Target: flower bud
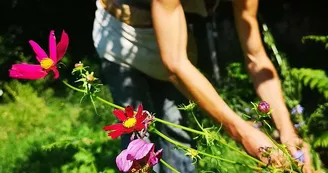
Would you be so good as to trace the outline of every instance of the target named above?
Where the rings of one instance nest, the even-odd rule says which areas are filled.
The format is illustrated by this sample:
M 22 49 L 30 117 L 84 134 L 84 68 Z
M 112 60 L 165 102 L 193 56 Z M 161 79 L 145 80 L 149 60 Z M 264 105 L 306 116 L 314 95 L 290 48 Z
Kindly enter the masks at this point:
M 86 76 L 86 80 L 89 82 L 93 82 L 95 80 L 95 76 L 94 78 L 93 74 L 89 74 Z
M 270 110 L 270 106 L 267 102 L 263 101 L 261 101 L 258 105 L 258 107 L 257 107 L 260 112 L 264 113 L 268 113 Z
M 83 63 L 79 62 L 80 63 L 77 63 L 73 66 L 76 68 L 82 68 L 83 67 Z

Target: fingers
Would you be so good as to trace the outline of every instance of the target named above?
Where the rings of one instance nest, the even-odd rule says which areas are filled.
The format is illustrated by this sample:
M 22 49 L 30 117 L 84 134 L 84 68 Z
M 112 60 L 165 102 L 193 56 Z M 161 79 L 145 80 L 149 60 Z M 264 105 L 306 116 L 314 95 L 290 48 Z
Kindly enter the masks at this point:
M 288 160 L 286 155 L 280 150 L 275 150 L 277 151 L 273 152 L 271 156 L 272 156 L 272 165 L 276 166 L 274 167 L 282 168 L 286 168 L 291 165 L 290 164 L 287 160 Z
M 303 143 L 304 143 L 300 138 L 296 137 L 293 138 L 289 140 L 291 141 L 286 141 L 285 144 L 285 146 L 286 144 L 289 151 L 292 156 L 296 156 L 295 155 L 300 148 L 302 148 Z
M 304 142 L 303 141 L 303 146 L 302 150 L 304 154 L 304 165 L 303 169 L 304 173 L 311 173 L 312 166 L 311 161 L 310 149 L 308 144 Z

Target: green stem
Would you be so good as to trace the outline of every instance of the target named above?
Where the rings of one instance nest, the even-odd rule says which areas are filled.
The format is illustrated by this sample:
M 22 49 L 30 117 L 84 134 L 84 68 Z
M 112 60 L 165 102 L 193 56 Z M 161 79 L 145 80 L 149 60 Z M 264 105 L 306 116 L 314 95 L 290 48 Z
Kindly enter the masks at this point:
M 249 159 L 254 161 L 262 166 L 266 166 L 266 164 L 257 159 L 253 157 L 252 157 L 246 153 L 241 151 L 238 149 L 229 145 L 217 138 L 215 140 L 219 142 L 227 147 L 240 154 L 248 158 Z M 194 112 L 192 110 L 190 111 L 197 124 L 201 129 L 203 132 L 204 130 L 198 121 L 195 115 L 194 116 Z M 205 135 L 205 133 L 204 133 L 200 135 Z
M 216 139 L 216 141 L 217 141 L 224 145 L 230 149 L 231 149 L 236 152 L 248 158 L 249 159 L 254 161 L 262 166 L 266 166 L 266 164 L 255 158 L 251 156 L 246 153 L 241 151 L 236 148 L 229 145 L 219 139 Z
M 201 126 L 194 113 L 191 109 L 190 111 L 195 121 L 201 130 L 204 131 L 203 127 Z
M 124 107 L 119 106 L 104 99 L 100 97 L 96 96 L 96 99 L 112 107 L 122 110 L 124 110 Z
M 75 87 L 69 84 L 65 81 L 62 81 L 65 85 L 74 90 L 79 92 L 86 93 L 88 93 L 86 91 Z
M 179 171 L 174 168 L 162 159 L 160 159 L 160 162 L 168 168 L 173 172 L 176 173 L 181 173 Z
M 183 126 L 166 121 L 158 118 L 155 118 L 155 121 L 157 121 L 163 124 L 182 129 L 193 133 L 201 135 L 206 136 L 206 133 L 201 131 L 195 130 L 194 129 Z M 232 147 L 225 143 L 220 140 L 216 139 L 217 141 L 231 149 L 248 158 L 262 165 L 263 166 L 265 166 L 266 165 L 262 162 L 256 159 L 241 151 L 233 147 Z M 96 96 L 96 99 L 112 107 L 119 109 L 124 110 L 124 108 L 108 101 L 100 97 Z M 79 89 L 71 85 L 64 81 L 63 82 L 64 84 L 70 88 L 76 91 L 86 93 L 86 91 L 84 90 Z M 213 156 L 214 159 L 217 156 Z M 205 155 L 207 154 L 206 152 Z M 175 142 L 174 140 L 173 142 Z M 223 159 L 222 157 L 221 159 Z M 199 125 L 200 127 L 200 124 Z
M 161 119 L 155 118 L 155 121 L 157 121 L 163 124 L 164 124 L 174 127 L 178 128 L 194 133 L 201 135 L 205 135 L 205 133 L 201 131 L 195 130 L 194 129 L 183 126 L 169 122 Z
M 257 170 L 263 170 L 260 168 L 248 165 L 234 161 L 222 158 L 218 156 L 216 156 L 200 151 L 197 150 L 190 147 L 184 145 L 178 142 L 173 140 L 164 134 L 160 132 L 156 129 L 155 129 L 152 131 L 164 139 L 173 144 L 179 147 L 189 150 L 194 150 L 198 153 L 202 155 L 206 156 L 219 160 L 229 163 L 234 164 L 239 164 L 244 165 L 252 169 Z

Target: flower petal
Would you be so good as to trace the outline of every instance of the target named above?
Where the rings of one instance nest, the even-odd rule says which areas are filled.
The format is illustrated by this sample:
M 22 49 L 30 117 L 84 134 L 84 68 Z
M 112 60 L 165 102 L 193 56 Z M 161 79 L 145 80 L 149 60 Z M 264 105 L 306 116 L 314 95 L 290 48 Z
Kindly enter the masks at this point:
M 159 161 L 160 158 L 161 160 L 163 149 L 161 149 L 159 150 L 155 153 L 156 154 L 152 153 L 151 152 L 150 157 L 148 161 L 148 164 L 152 167 L 158 163 Z
M 124 126 L 120 123 L 116 124 L 114 124 L 109 126 L 105 126 L 103 129 L 106 131 L 117 130 L 122 130 L 120 131 L 124 130 Z
M 122 110 L 114 109 L 113 113 L 119 120 L 123 122 L 123 121 L 127 120 L 127 118 Z
M 137 131 L 141 131 L 141 130 L 146 128 L 146 125 L 144 123 L 140 123 L 136 122 L 138 123 L 134 126 L 134 130 Z
M 67 48 L 68 48 L 69 40 L 68 34 L 64 31 L 63 30 L 60 41 L 57 45 L 57 62 L 62 59 L 62 58 L 66 52 Z
M 59 76 L 59 72 L 56 66 L 54 66 L 50 69 L 54 72 L 54 77 L 56 80 Z
M 42 69 L 43 68 L 39 65 L 27 64 L 23 63 L 25 64 L 16 64 L 12 65 L 12 67 L 9 71 L 9 76 L 13 78 L 22 79 L 36 80 L 37 79 L 44 78 L 48 73 Z
M 305 161 L 304 156 L 304 152 L 300 150 L 297 151 L 297 152 L 293 154 L 293 157 L 303 163 L 304 163 L 304 159 Z
M 32 40 L 29 41 L 29 42 L 32 47 L 32 48 L 36 55 L 36 57 L 39 62 L 43 59 L 48 57 L 48 56 L 44 50 L 35 42 Z
M 137 160 L 141 159 L 148 155 L 154 149 L 154 145 L 153 143 L 149 143 L 141 139 L 138 139 L 131 141 L 127 149 L 130 155 Z
M 141 104 L 139 104 L 138 109 L 136 116 L 137 120 L 138 119 L 143 115 L 143 105 Z
M 134 110 L 133 110 L 132 106 L 127 106 L 125 109 L 126 116 L 129 118 L 132 118 L 134 114 Z
M 104 130 L 107 131 L 112 131 L 108 133 L 108 137 L 109 136 L 113 139 L 115 139 L 120 136 L 125 132 L 125 129 L 123 125 L 121 124 L 112 124 L 114 125 L 106 126 L 105 125 Z
M 122 135 L 123 133 L 123 131 L 117 130 L 115 131 L 109 132 L 108 135 L 109 136 L 113 139 L 115 139 Z
M 49 39 L 49 55 L 50 53 L 49 57 L 50 56 L 49 58 L 53 60 L 54 63 L 58 62 L 57 61 L 57 52 L 56 43 L 56 39 L 54 31 L 55 30 L 51 30 L 50 32 Z
M 128 172 L 130 169 L 133 163 L 133 161 L 128 159 L 127 158 L 128 153 L 127 150 L 123 150 L 116 158 L 116 164 L 118 168 L 121 172 Z
M 140 123 L 146 123 L 143 121 L 147 118 L 148 114 L 147 112 L 144 112 L 139 115 L 138 114 L 136 118 L 137 120 L 138 125 Z

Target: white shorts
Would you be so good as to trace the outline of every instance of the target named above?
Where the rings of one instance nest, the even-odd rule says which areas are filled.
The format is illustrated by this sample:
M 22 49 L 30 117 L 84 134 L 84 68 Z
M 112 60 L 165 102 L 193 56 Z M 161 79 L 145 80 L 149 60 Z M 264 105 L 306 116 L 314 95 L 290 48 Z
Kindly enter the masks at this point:
M 99 56 L 113 62 L 132 67 L 158 80 L 168 80 L 168 72 L 162 62 L 156 40 L 155 33 L 153 28 L 135 28 L 117 20 L 117 19 L 109 14 L 102 6 L 98 0 L 96 3 L 97 7 L 92 34 L 93 36 L 94 44 Z M 188 49 L 188 55 L 189 59 L 196 59 L 197 55 L 197 51 L 196 46 L 192 46 L 194 49 Z M 191 36 L 188 40 L 188 47 L 190 44 L 195 45 L 194 40 Z

